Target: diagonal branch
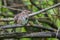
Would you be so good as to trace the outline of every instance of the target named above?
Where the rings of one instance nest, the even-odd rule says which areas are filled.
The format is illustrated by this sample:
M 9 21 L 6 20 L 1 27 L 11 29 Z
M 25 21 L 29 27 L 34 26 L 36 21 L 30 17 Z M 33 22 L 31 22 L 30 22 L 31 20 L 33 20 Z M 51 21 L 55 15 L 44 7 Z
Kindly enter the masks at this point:
M 37 12 L 32 13 L 32 14 L 27 15 L 29 16 L 33 16 L 41 13 L 45 11 L 49 10 L 58 6 L 60 6 L 60 3 L 56 4 L 48 8 L 43 9 Z

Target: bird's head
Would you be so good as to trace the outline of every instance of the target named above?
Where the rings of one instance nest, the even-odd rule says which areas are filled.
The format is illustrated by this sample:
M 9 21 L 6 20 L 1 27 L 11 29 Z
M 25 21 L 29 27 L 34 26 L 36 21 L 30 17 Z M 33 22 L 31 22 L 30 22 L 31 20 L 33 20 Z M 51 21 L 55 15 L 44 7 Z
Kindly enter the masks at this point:
M 32 11 L 26 10 L 21 11 L 26 13 L 24 14 L 30 14 L 31 12 Z

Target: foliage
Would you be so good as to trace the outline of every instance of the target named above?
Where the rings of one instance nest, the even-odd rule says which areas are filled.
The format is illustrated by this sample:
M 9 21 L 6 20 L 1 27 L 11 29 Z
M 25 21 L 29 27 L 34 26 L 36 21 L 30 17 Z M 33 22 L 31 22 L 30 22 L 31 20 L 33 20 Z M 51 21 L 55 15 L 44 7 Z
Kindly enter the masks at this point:
M 47 13 L 49 17 L 48 18 L 52 19 L 49 21 L 53 21 L 58 27 L 59 29 L 60 23 L 60 19 L 55 16 L 53 16 L 51 15 L 58 14 L 57 8 L 49 10 L 45 12 L 42 13 Z M 49 7 L 54 4 L 55 4 L 53 0 L 33 0 L 36 5 L 37 3 L 37 6 L 41 7 L 43 9 Z M 39 10 L 29 2 L 31 1 L 29 0 L 23 0 L 24 5 L 26 5 L 30 11 L 31 9 L 32 11 L 33 12 L 37 12 Z M 9 8 L 4 8 L 0 7 L 1 11 L 0 9 L 0 14 L 3 14 L 4 17 L 8 15 L 11 16 L 13 16 L 15 14 L 8 9 Z M 36 18 L 45 17 L 44 14 L 40 13 L 42 14 L 35 15 L 34 17 Z M 25 32 L 28 30 L 25 30 L 24 26 L 21 31 L 18 27 L 16 30 L 18 31 Z M 39 23 L 44 25 L 42 26 L 51 27 L 45 23 Z M 26 38 L 21 38 L 21 40 L 30 40 L 32 39 Z M 47 40 L 56 40 L 58 39 L 52 38 L 47 38 Z M 38 20 L 36 20 L 33 22 L 37 24 L 39 22 L 35 22 Z M 1 0 L 0 1 L 0 6 L 2 6 L 2 4 Z M 13 24 L 13 22 L 9 22 L 9 24 Z M 2 17 L 2 16 L 1 15 L 1 17 Z

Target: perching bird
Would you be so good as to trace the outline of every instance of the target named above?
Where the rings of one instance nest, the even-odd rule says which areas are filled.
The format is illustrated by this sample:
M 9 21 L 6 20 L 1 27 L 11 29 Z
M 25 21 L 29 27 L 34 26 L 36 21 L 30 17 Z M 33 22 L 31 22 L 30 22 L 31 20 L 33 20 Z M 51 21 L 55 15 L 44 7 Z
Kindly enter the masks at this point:
M 28 19 L 26 18 L 28 18 L 28 14 L 31 12 L 27 10 L 23 10 L 22 12 L 16 15 L 15 15 L 14 19 L 17 24 L 24 25 L 27 23 Z

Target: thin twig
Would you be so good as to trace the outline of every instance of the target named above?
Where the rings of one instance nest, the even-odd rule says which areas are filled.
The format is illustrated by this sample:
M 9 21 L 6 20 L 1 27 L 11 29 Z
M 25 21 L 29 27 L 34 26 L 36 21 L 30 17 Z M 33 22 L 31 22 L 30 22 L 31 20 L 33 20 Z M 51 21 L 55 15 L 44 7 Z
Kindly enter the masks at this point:
M 6 6 L 8 7 L 4 6 L 1 6 L 1 7 L 10 9 L 19 11 L 23 11 L 20 9 L 18 9 L 10 7 Z

